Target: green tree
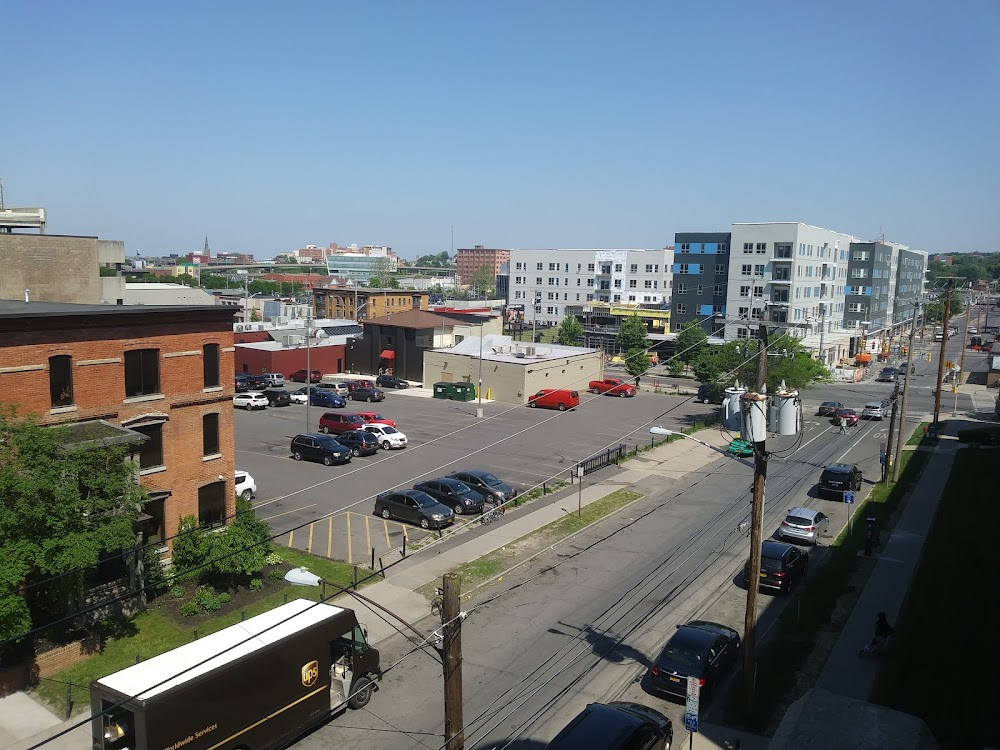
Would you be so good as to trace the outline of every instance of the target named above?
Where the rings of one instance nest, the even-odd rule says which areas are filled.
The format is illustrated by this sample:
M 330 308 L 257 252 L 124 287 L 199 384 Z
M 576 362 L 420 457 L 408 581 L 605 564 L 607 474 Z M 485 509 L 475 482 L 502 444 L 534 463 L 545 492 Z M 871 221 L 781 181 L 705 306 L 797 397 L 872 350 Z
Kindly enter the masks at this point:
M 576 346 L 580 344 L 583 339 L 584 333 L 583 326 L 575 316 L 567 315 L 561 323 L 557 330 L 556 337 L 557 343 L 566 346 Z
M 625 366 L 628 373 L 634 377 L 643 375 L 651 366 L 647 353 L 647 327 L 638 316 L 633 314 L 622 318 L 616 341 L 618 347 L 625 361 Z
M 103 444 L 106 436 L 99 426 L 84 434 L 61 427 L 41 427 L 31 418 L 20 418 L 11 406 L 0 407 L 0 641 L 14 638 L 30 629 L 34 605 L 46 606 L 50 618 L 53 602 L 74 610 L 79 609 L 102 556 L 135 548 L 136 538 L 133 529 L 144 497 L 127 446 Z M 10 593 L 23 584 L 31 588 L 27 596 Z M 45 586 L 31 586 L 45 580 Z
M 495 292 L 495 288 L 496 278 L 493 269 L 485 265 L 478 267 L 472 275 L 470 281 L 470 286 L 474 291 L 477 298 L 486 299 L 493 299 Z
M 174 575 L 182 579 L 197 579 L 207 571 L 207 563 L 211 554 L 211 534 L 207 530 L 199 528 L 197 517 L 191 515 L 179 517 L 178 532 L 172 543 L 171 563 Z
M 211 535 L 211 571 L 216 574 L 233 578 L 252 575 L 263 569 L 265 556 L 270 552 L 269 528 L 266 523 L 257 519 L 254 509 L 249 501 L 238 499 L 236 503 L 236 515 L 233 521 L 224 531 Z
M 682 327 L 675 340 L 675 357 L 683 363 L 690 365 L 696 360 L 703 349 L 707 346 L 706 342 L 708 337 L 703 328 L 697 322 L 691 322 Z

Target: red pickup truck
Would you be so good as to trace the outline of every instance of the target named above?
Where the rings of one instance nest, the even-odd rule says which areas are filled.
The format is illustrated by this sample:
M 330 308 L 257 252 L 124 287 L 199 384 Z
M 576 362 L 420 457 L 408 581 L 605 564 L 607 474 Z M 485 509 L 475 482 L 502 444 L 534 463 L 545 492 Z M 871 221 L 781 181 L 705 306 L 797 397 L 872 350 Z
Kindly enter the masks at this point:
M 598 394 L 613 395 L 621 397 L 632 397 L 636 395 L 637 391 L 634 385 L 618 378 L 606 378 L 602 380 L 590 381 L 589 386 L 589 390 L 593 393 Z

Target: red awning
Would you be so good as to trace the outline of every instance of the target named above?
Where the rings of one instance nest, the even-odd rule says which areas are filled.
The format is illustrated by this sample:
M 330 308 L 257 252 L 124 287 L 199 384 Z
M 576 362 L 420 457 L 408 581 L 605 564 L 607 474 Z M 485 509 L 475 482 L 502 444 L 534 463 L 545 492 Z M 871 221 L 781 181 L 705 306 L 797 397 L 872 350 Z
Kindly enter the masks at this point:
M 394 351 L 386 349 L 382 351 L 380 355 L 380 359 L 394 359 L 395 355 Z

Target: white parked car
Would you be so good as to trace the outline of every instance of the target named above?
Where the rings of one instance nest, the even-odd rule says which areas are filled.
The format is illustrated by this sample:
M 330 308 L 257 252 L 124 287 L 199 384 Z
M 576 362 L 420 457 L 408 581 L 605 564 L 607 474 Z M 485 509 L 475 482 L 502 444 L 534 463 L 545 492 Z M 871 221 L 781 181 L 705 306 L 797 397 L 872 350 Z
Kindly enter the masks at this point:
M 304 387 L 290 393 L 290 398 L 292 403 L 303 404 L 307 403 L 309 396 L 307 387 Z
M 266 396 L 259 392 L 247 392 L 234 395 L 233 400 L 234 407 L 250 410 L 267 408 L 269 402 Z
M 257 489 L 255 481 L 251 475 L 244 471 L 235 470 L 235 492 L 236 496 L 245 500 L 251 500 L 256 493 Z
M 393 427 L 385 424 L 377 423 L 370 423 L 364 425 L 362 429 L 375 435 L 381 448 L 385 450 L 396 448 L 405 448 L 407 445 L 407 438 L 405 434 Z
M 969 326 L 967 329 L 967 333 L 973 335 L 978 334 L 978 328 L 975 326 Z
M 861 417 L 867 419 L 876 419 L 880 421 L 884 418 L 884 408 L 881 402 L 872 402 L 864 405 L 862 412 Z

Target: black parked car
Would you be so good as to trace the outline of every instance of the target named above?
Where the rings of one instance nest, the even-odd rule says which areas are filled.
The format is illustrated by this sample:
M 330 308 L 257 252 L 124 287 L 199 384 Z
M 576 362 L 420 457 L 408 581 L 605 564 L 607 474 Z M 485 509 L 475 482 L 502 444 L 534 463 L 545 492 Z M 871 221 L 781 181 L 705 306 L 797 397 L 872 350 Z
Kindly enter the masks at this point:
M 399 389 L 408 388 L 409 386 L 408 382 L 395 376 L 389 375 L 380 375 L 376 378 L 375 385 L 380 388 L 386 388 Z
M 240 393 L 247 392 L 253 388 L 251 381 L 245 374 L 237 373 L 235 377 L 235 392 Z
M 309 460 L 320 461 L 328 466 L 338 463 L 349 463 L 352 455 L 351 450 L 337 441 L 334 437 L 318 433 L 307 433 L 297 435 L 291 442 L 291 449 L 292 457 L 297 461 L 305 459 Z
M 349 397 L 351 400 L 373 402 L 383 401 L 386 398 L 384 392 L 378 388 L 371 388 L 357 387 L 350 392 Z
M 266 389 L 261 392 L 268 399 L 268 403 L 270 407 L 287 406 L 291 404 L 291 395 L 287 390 L 279 389 Z
M 489 500 L 494 501 L 504 502 L 517 496 L 517 490 L 488 472 L 478 470 L 456 471 L 447 476 L 458 480 L 466 484 Z
M 483 512 L 484 496 L 462 481 L 449 477 L 444 477 L 415 484 L 414 489 L 423 491 L 445 505 L 453 509 L 455 515 Z
M 863 479 L 862 471 L 854 464 L 833 464 L 825 468 L 820 477 L 818 488 L 820 496 L 830 495 L 842 500 L 844 491 L 860 491 Z
M 250 390 L 262 390 L 270 387 L 271 385 L 270 381 L 263 375 L 243 374 L 250 385 Z
M 724 625 L 705 621 L 693 621 L 678 627 L 656 659 L 650 669 L 650 685 L 655 690 L 683 700 L 686 696 L 688 677 L 700 678 L 702 700 L 707 700 L 716 689 L 726 673 L 735 665 L 740 646 L 740 636 L 736 631 Z
M 397 519 L 416 524 L 426 529 L 438 529 L 453 524 L 454 516 L 451 509 L 441 504 L 424 492 L 412 489 L 385 492 L 376 497 L 374 514 L 386 519 Z
M 790 544 L 768 540 L 762 543 L 761 568 L 757 576 L 758 585 L 762 588 L 775 589 L 782 593 L 790 593 L 806 573 L 808 564 L 808 553 Z M 747 559 L 743 572 L 743 580 L 746 585 L 750 586 L 750 563 Z
M 640 704 L 616 701 L 607 704 L 591 703 L 551 740 L 545 750 L 656 750 L 665 750 L 671 747 L 673 736 L 671 720 L 658 711 Z
M 349 430 L 339 434 L 334 438 L 340 443 L 349 448 L 355 457 L 371 455 L 377 453 L 379 447 L 376 436 L 368 432 L 361 430 Z
M 348 380 L 343 382 L 347 385 L 349 391 L 353 391 L 359 388 L 375 388 L 375 383 L 370 380 Z
M 724 400 L 727 386 L 721 383 L 704 383 L 699 386 L 696 398 L 699 402 L 707 404 L 711 403 L 718 404 L 722 404 Z

